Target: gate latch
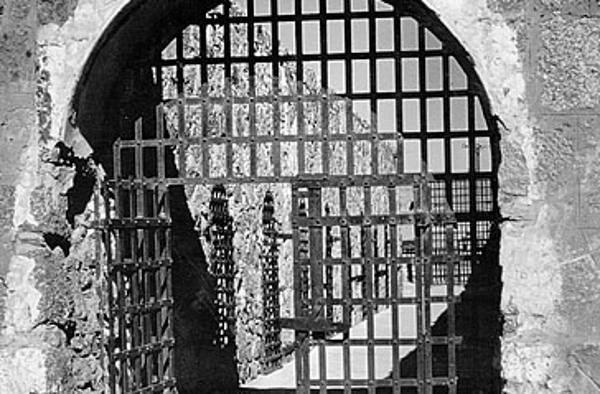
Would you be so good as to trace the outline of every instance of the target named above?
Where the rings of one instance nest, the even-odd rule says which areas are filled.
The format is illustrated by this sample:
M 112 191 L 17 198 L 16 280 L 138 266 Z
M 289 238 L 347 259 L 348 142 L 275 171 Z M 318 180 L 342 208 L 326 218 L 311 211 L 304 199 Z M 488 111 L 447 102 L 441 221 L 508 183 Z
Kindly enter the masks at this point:
M 350 328 L 350 324 L 336 323 L 324 318 L 304 317 L 298 317 L 296 318 L 281 318 L 280 323 L 282 328 L 291 329 L 298 331 L 316 332 L 320 333 L 333 332 L 347 332 Z

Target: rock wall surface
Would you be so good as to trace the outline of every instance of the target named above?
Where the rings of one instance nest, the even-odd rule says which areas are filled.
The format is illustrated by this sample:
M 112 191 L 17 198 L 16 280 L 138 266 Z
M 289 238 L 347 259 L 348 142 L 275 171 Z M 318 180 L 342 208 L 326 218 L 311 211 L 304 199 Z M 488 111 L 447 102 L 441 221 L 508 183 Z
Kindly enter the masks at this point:
M 500 176 L 500 201 L 505 221 L 502 228 L 501 259 L 504 286 L 502 306 L 505 317 L 502 362 L 506 393 L 600 393 L 600 286 L 599 282 L 600 184 L 596 169 L 600 161 L 600 40 L 598 2 L 589 0 L 425 0 L 470 52 L 502 124 L 502 162 Z M 75 179 L 86 179 L 87 166 L 82 164 L 91 152 L 74 125 L 69 103 L 87 57 L 110 21 L 127 2 L 123 0 L 0 0 L 0 311 L 0 388 L 8 393 L 101 391 L 98 358 L 98 295 L 95 291 L 96 268 L 91 255 L 89 214 L 68 196 Z M 69 160 L 61 161 L 60 141 L 74 148 Z M 72 221 L 65 215 L 71 205 Z
M 37 1 L 10 0 L 0 2 L 0 152 L 1 169 L 0 182 L 0 293 L 0 393 L 103 392 L 99 317 L 100 307 L 94 241 L 91 228 L 92 217 L 88 205 L 91 187 L 96 180 L 96 166 L 87 158 L 91 152 L 71 132 L 67 120 L 70 116 L 69 103 L 84 62 L 98 37 L 124 2 L 106 1 Z
M 488 0 L 467 8 L 465 2 L 430 1 L 473 56 L 478 70 L 492 99 L 493 109 L 502 122 L 502 161 L 500 173 L 500 191 L 501 211 L 505 221 L 502 227 L 501 262 L 503 273 L 502 307 L 505 320 L 502 351 L 502 365 L 506 393 L 600 393 L 600 373 L 598 367 L 598 298 L 600 287 L 595 279 L 598 274 L 596 191 L 598 187 L 594 165 L 597 160 L 598 68 L 598 4 L 594 1 L 502 1 Z

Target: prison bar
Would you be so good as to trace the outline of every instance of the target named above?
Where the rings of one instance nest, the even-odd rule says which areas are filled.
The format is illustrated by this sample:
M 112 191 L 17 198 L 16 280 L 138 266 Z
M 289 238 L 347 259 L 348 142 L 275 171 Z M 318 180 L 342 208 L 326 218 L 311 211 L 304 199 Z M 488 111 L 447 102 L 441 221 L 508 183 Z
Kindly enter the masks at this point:
M 279 245 L 278 240 L 280 236 L 278 228 L 278 224 L 274 214 L 275 208 L 273 194 L 267 190 L 263 203 L 262 216 L 263 244 L 263 251 L 261 256 L 262 264 L 263 311 L 264 353 L 261 361 L 263 373 L 268 373 L 280 366 L 282 354 L 281 343 L 280 307 L 279 298 Z
M 231 344 L 235 334 L 235 305 L 234 272 L 235 268 L 233 258 L 233 219 L 229 213 L 226 191 L 224 185 L 215 185 L 212 190 L 210 203 L 211 223 L 209 228 L 212 245 L 212 249 L 210 259 L 212 272 L 216 279 L 215 296 L 215 303 L 217 310 L 218 326 L 214 343 L 223 348 Z

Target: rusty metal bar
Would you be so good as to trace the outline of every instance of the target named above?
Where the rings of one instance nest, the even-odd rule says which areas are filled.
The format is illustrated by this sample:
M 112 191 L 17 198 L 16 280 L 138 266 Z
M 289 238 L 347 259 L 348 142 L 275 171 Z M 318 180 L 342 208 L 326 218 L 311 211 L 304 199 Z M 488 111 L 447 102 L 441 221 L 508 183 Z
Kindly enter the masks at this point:
M 262 220 L 263 230 L 263 254 L 262 259 L 263 267 L 262 279 L 263 277 L 263 297 L 264 351 L 264 355 L 262 363 L 264 372 L 269 372 L 281 365 L 281 341 L 280 337 L 281 331 L 280 318 L 279 291 L 279 255 L 278 234 L 279 236 L 278 224 L 274 216 L 274 201 L 272 193 L 268 191 L 265 196 L 263 204 Z
M 448 364 L 449 394 L 457 394 L 457 383 L 456 336 L 456 319 L 454 293 L 455 280 L 456 276 L 454 271 L 457 266 L 456 261 L 456 257 L 454 251 L 454 222 L 448 222 L 445 229 L 446 237 L 446 244 L 447 272 L 446 281 L 447 285 L 446 289 L 448 298 L 447 309 L 447 320 L 448 324 L 447 328 L 448 350 Z
M 272 12 L 264 16 L 254 16 L 254 1 L 248 1 L 248 16 L 231 15 L 229 9 L 208 21 L 203 13 L 197 16 L 200 29 L 200 57 L 183 57 L 183 36 L 176 36 L 176 59 L 156 60 L 158 84 L 162 86 L 162 67 L 177 67 L 177 98 L 164 98 L 156 108 L 156 138 L 146 138 L 136 121 L 134 139 L 114 143 L 114 179 L 105 185 L 115 193 L 115 214 L 107 215 L 106 226 L 115 233 L 117 248 L 113 261 L 109 255 L 109 288 L 117 290 L 115 299 L 109 301 L 110 324 L 109 355 L 114 360 L 109 379 L 113 391 L 162 390 L 173 379 L 172 339 L 171 236 L 168 201 L 169 186 L 274 183 L 293 183 L 294 301 L 297 351 L 296 361 L 298 390 L 304 393 L 317 386 L 322 393 L 332 385 L 342 386 L 346 394 L 359 384 L 371 393 L 386 385 L 398 394 L 403 386 L 417 387 L 418 393 L 431 393 L 434 386 L 448 386 L 451 392 L 456 392 L 456 347 L 460 342 L 453 331 L 456 298 L 452 293 L 448 298 L 431 296 L 431 284 L 446 284 L 448 291 L 469 278 L 471 261 L 487 240 L 489 223 L 497 217 L 497 162 L 489 173 L 478 171 L 477 136 L 493 137 L 489 108 L 483 108 L 489 131 L 475 130 L 475 104 L 483 93 L 474 76 L 468 73 L 468 89 L 451 89 L 450 56 L 464 56 L 452 42 L 441 49 L 426 48 L 426 29 L 431 29 L 427 16 L 404 4 L 394 6 L 392 11 L 375 9 L 375 1 L 367 1 L 367 10 L 353 10 L 357 2 L 344 0 L 341 12 L 327 12 L 327 0 L 316 1 L 322 12 L 303 14 L 303 1 L 296 1 L 293 15 L 279 15 L 279 0 L 269 0 Z M 275 225 L 265 224 L 264 269 L 265 301 L 265 325 L 269 327 L 266 349 L 276 358 L 278 312 L 274 290 L 277 277 Z M 345 131 L 339 134 L 330 131 L 330 101 L 328 61 L 342 61 L 345 72 Z M 445 174 L 435 176 L 434 196 L 421 178 L 428 170 L 428 141 L 433 138 L 443 138 Z M 342 328 L 343 380 L 327 377 L 328 328 Z M 466 138 L 469 142 L 469 170 L 464 174 L 452 174 L 452 138 Z M 448 337 L 431 337 L 431 302 L 448 302 Z M 420 140 L 421 175 L 404 175 L 404 139 Z M 232 276 L 218 270 L 225 318 L 219 324 L 223 334 L 233 323 L 229 309 L 233 303 Z M 416 305 L 418 336 L 413 339 L 400 338 L 399 306 Z M 397 130 L 378 133 L 378 103 L 380 99 L 395 100 Z M 380 379 L 375 376 L 375 345 L 391 346 L 394 361 L 391 378 Z M 418 367 L 416 379 L 402 379 L 399 360 L 399 346 L 416 346 Z M 233 97 L 232 62 L 249 65 L 249 97 Z M 395 92 L 377 92 L 379 59 L 391 59 L 395 64 Z M 207 57 L 207 25 L 216 24 L 223 27 L 225 52 L 223 57 Z M 467 97 L 467 131 L 451 131 L 451 98 Z M 200 97 L 185 97 L 184 66 L 198 64 L 203 85 Z M 391 338 L 374 338 L 374 315 L 380 306 L 392 308 Z M 354 345 L 367 347 L 367 379 L 354 379 L 351 375 L 351 350 Z M 225 97 L 209 97 L 208 66 L 225 66 Z M 295 54 L 279 54 L 279 23 L 283 21 L 292 22 L 296 37 Z M 393 50 L 378 50 L 376 24 L 379 18 L 393 18 Z M 250 135 L 233 135 L 233 104 L 249 105 Z M 443 131 L 428 132 L 427 101 L 438 97 L 443 102 Z M 402 62 L 405 58 L 416 58 L 420 81 L 417 91 L 404 91 Z M 248 26 L 247 56 L 232 56 L 232 22 Z M 321 188 L 337 188 L 340 193 L 340 215 L 321 214 Z M 442 88 L 438 91 L 427 91 L 427 59 L 438 56 L 442 62 Z M 419 131 L 403 131 L 404 99 L 419 100 Z M 432 345 L 448 346 L 448 377 L 433 377 Z M 208 113 L 214 104 L 224 104 L 225 134 L 208 135 Z M 362 53 L 353 52 L 353 20 L 367 21 L 369 49 Z M 320 33 L 318 54 L 304 54 L 304 22 L 315 21 Z M 417 49 L 403 50 L 402 15 L 417 19 Z M 188 105 L 202 105 L 202 136 L 189 136 L 186 128 Z M 447 199 L 450 205 L 465 204 L 465 209 L 456 213 L 457 229 L 449 236 L 448 218 L 436 211 L 439 199 Z M 387 187 L 390 214 L 371 213 L 372 186 Z M 396 203 L 399 185 L 414 185 L 414 212 L 397 212 Z M 272 52 L 265 55 L 254 52 L 256 25 L 269 24 Z M 343 21 L 343 51 L 331 54 L 327 38 L 330 21 Z M 380 174 L 380 152 L 385 142 L 395 144 L 395 175 Z M 234 176 L 235 144 L 247 146 L 250 151 L 249 175 Z M 365 339 L 350 339 L 348 329 L 355 309 L 364 311 L 368 334 Z M 257 63 L 272 66 L 271 94 L 257 96 Z M 298 174 L 281 175 L 283 143 L 294 144 Z M 294 63 L 296 83 L 289 94 L 280 91 L 280 65 L 285 61 Z M 296 133 L 281 133 L 282 102 L 296 105 Z M 364 209 L 360 215 L 348 215 L 348 187 L 364 188 Z M 370 108 L 368 133 L 359 133 L 353 100 L 367 100 Z M 264 103 L 272 108 L 273 134 L 257 130 L 257 106 Z M 399 226 L 414 223 L 416 236 L 412 250 L 398 251 Z M 202 151 L 199 172 L 192 177 L 185 173 L 186 148 L 195 146 Z M 415 297 L 402 295 L 402 268 L 409 263 L 414 266 Z M 177 135 L 164 135 L 165 105 L 178 108 Z M 304 103 L 316 103 L 320 109 L 320 133 L 309 133 L 304 127 L 311 114 Z M 308 144 L 320 145 L 321 174 L 312 174 L 307 163 Z M 258 148 L 270 144 L 273 170 L 267 174 L 260 173 Z M 345 172 L 334 174 L 332 142 L 345 148 Z M 224 176 L 211 174 L 213 147 L 224 148 Z M 319 62 L 321 86 L 312 86 L 304 79 L 308 61 Z M 350 226 L 361 228 L 362 257 L 351 257 Z M 310 378 L 309 354 L 311 343 L 319 349 L 319 379 Z M 359 146 L 370 147 L 369 172 L 361 175 L 357 165 Z M 341 257 L 332 258 L 332 227 L 340 228 Z M 233 247 L 224 241 L 214 259 L 220 264 L 228 260 Z M 166 173 L 165 156 L 173 151 L 180 173 Z M 363 78 L 353 66 L 354 59 L 367 61 L 370 71 Z M 368 79 L 369 93 L 354 91 L 354 78 Z M 155 175 L 144 159 L 147 152 L 155 152 L 158 163 Z M 334 277 L 341 270 L 341 300 L 334 296 Z M 458 241 L 467 235 L 471 249 L 463 253 Z M 361 297 L 354 295 L 351 287 L 359 283 L 363 287 Z M 455 195 L 455 181 L 463 181 L 465 190 Z M 338 307 L 342 310 L 342 323 L 332 321 Z M 151 190 L 155 202 L 154 207 L 145 200 Z M 149 343 L 153 351 L 138 350 Z M 228 233 L 227 223 L 219 230 Z M 359 272 L 352 278 L 353 265 Z M 165 344 L 156 351 L 155 343 Z
M 394 360 L 392 368 L 393 394 L 400 394 L 401 390 L 399 382 L 401 374 L 400 368 L 399 343 L 400 330 L 399 323 L 399 307 L 398 300 L 401 296 L 401 281 L 399 284 L 399 275 L 402 271 L 397 268 L 401 268 L 398 258 L 398 247 L 397 243 L 398 237 L 398 228 L 396 223 L 389 224 L 389 233 L 390 245 L 389 254 L 391 269 L 391 291 L 389 295 L 391 297 L 392 335 L 392 360 Z M 390 185 L 388 188 L 388 212 L 392 215 L 396 213 L 396 186 Z
M 210 228 L 212 244 L 211 260 L 211 270 L 216 280 L 216 286 L 215 290 L 218 315 L 218 328 L 215 337 L 215 343 L 222 348 L 228 346 L 233 339 L 234 314 L 235 304 L 234 284 L 233 237 L 233 218 L 229 215 L 228 200 L 225 187 L 217 184 L 212 190 L 210 203 L 211 221 Z
M 375 339 L 375 333 L 374 316 L 375 312 L 373 299 L 374 295 L 374 282 L 375 277 L 374 273 L 373 254 L 372 224 L 370 219 L 372 202 L 371 195 L 371 187 L 367 184 L 363 187 L 364 199 L 363 204 L 364 218 L 361 230 L 364 235 L 362 255 L 365 275 L 365 283 L 363 296 L 366 300 L 367 339 Z M 375 394 L 375 350 L 373 341 L 369 341 L 367 345 L 367 368 L 369 384 L 368 389 L 368 394 Z

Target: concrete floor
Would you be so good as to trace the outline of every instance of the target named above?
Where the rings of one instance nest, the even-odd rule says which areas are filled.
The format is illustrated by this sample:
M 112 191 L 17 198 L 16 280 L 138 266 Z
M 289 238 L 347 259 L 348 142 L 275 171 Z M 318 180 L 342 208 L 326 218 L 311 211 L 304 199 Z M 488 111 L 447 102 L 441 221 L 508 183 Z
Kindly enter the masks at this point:
M 292 389 L 296 387 L 296 375 L 295 360 L 293 359 L 277 370 L 267 375 L 261 375 L 241 387 L 244 389 Z M 343 379 L 343 347 L 339 345 L 326 345 L 325 351 L 327 379 Z M 367 346 L 352 346 L 350 350 L 351 379 L 368 379 Z M 399 306 L 400 338 L 416 338 L 416 305 Z M 375 379 L 385 379 L 392 372 L 392 346 L 375 346 Z M 391 338 L 392 326 L 391 309 L 388 308 L 377 313 L 374 318 L 374 333 L 376 339 Z M 320 348 L 315 346 L 310 351 L 310 359 L 311 379 L 318 379 Z M 350 328 L 350 338 L 355 339 L 367 338 L 367 322 L 363 321 Z M 445 310 L 447 304 L 440 303 L 431 305 L 431 319 L 432 325 Z M 436 286 L 431 288 L 432 295 L 445 295 L 446 286 Z M 404 357 L 413 350 L 415 346 L 400 346 L 400 358 Z M 460 294 L 465 288 L 461 286 L 456 286 L 453 294 Z M 407 288 L 410 284 L 403 289 L 410 294 L 414 294 L 414 288 Z M 341 339 L 342 334 L 338 334 L 331 339 Z

